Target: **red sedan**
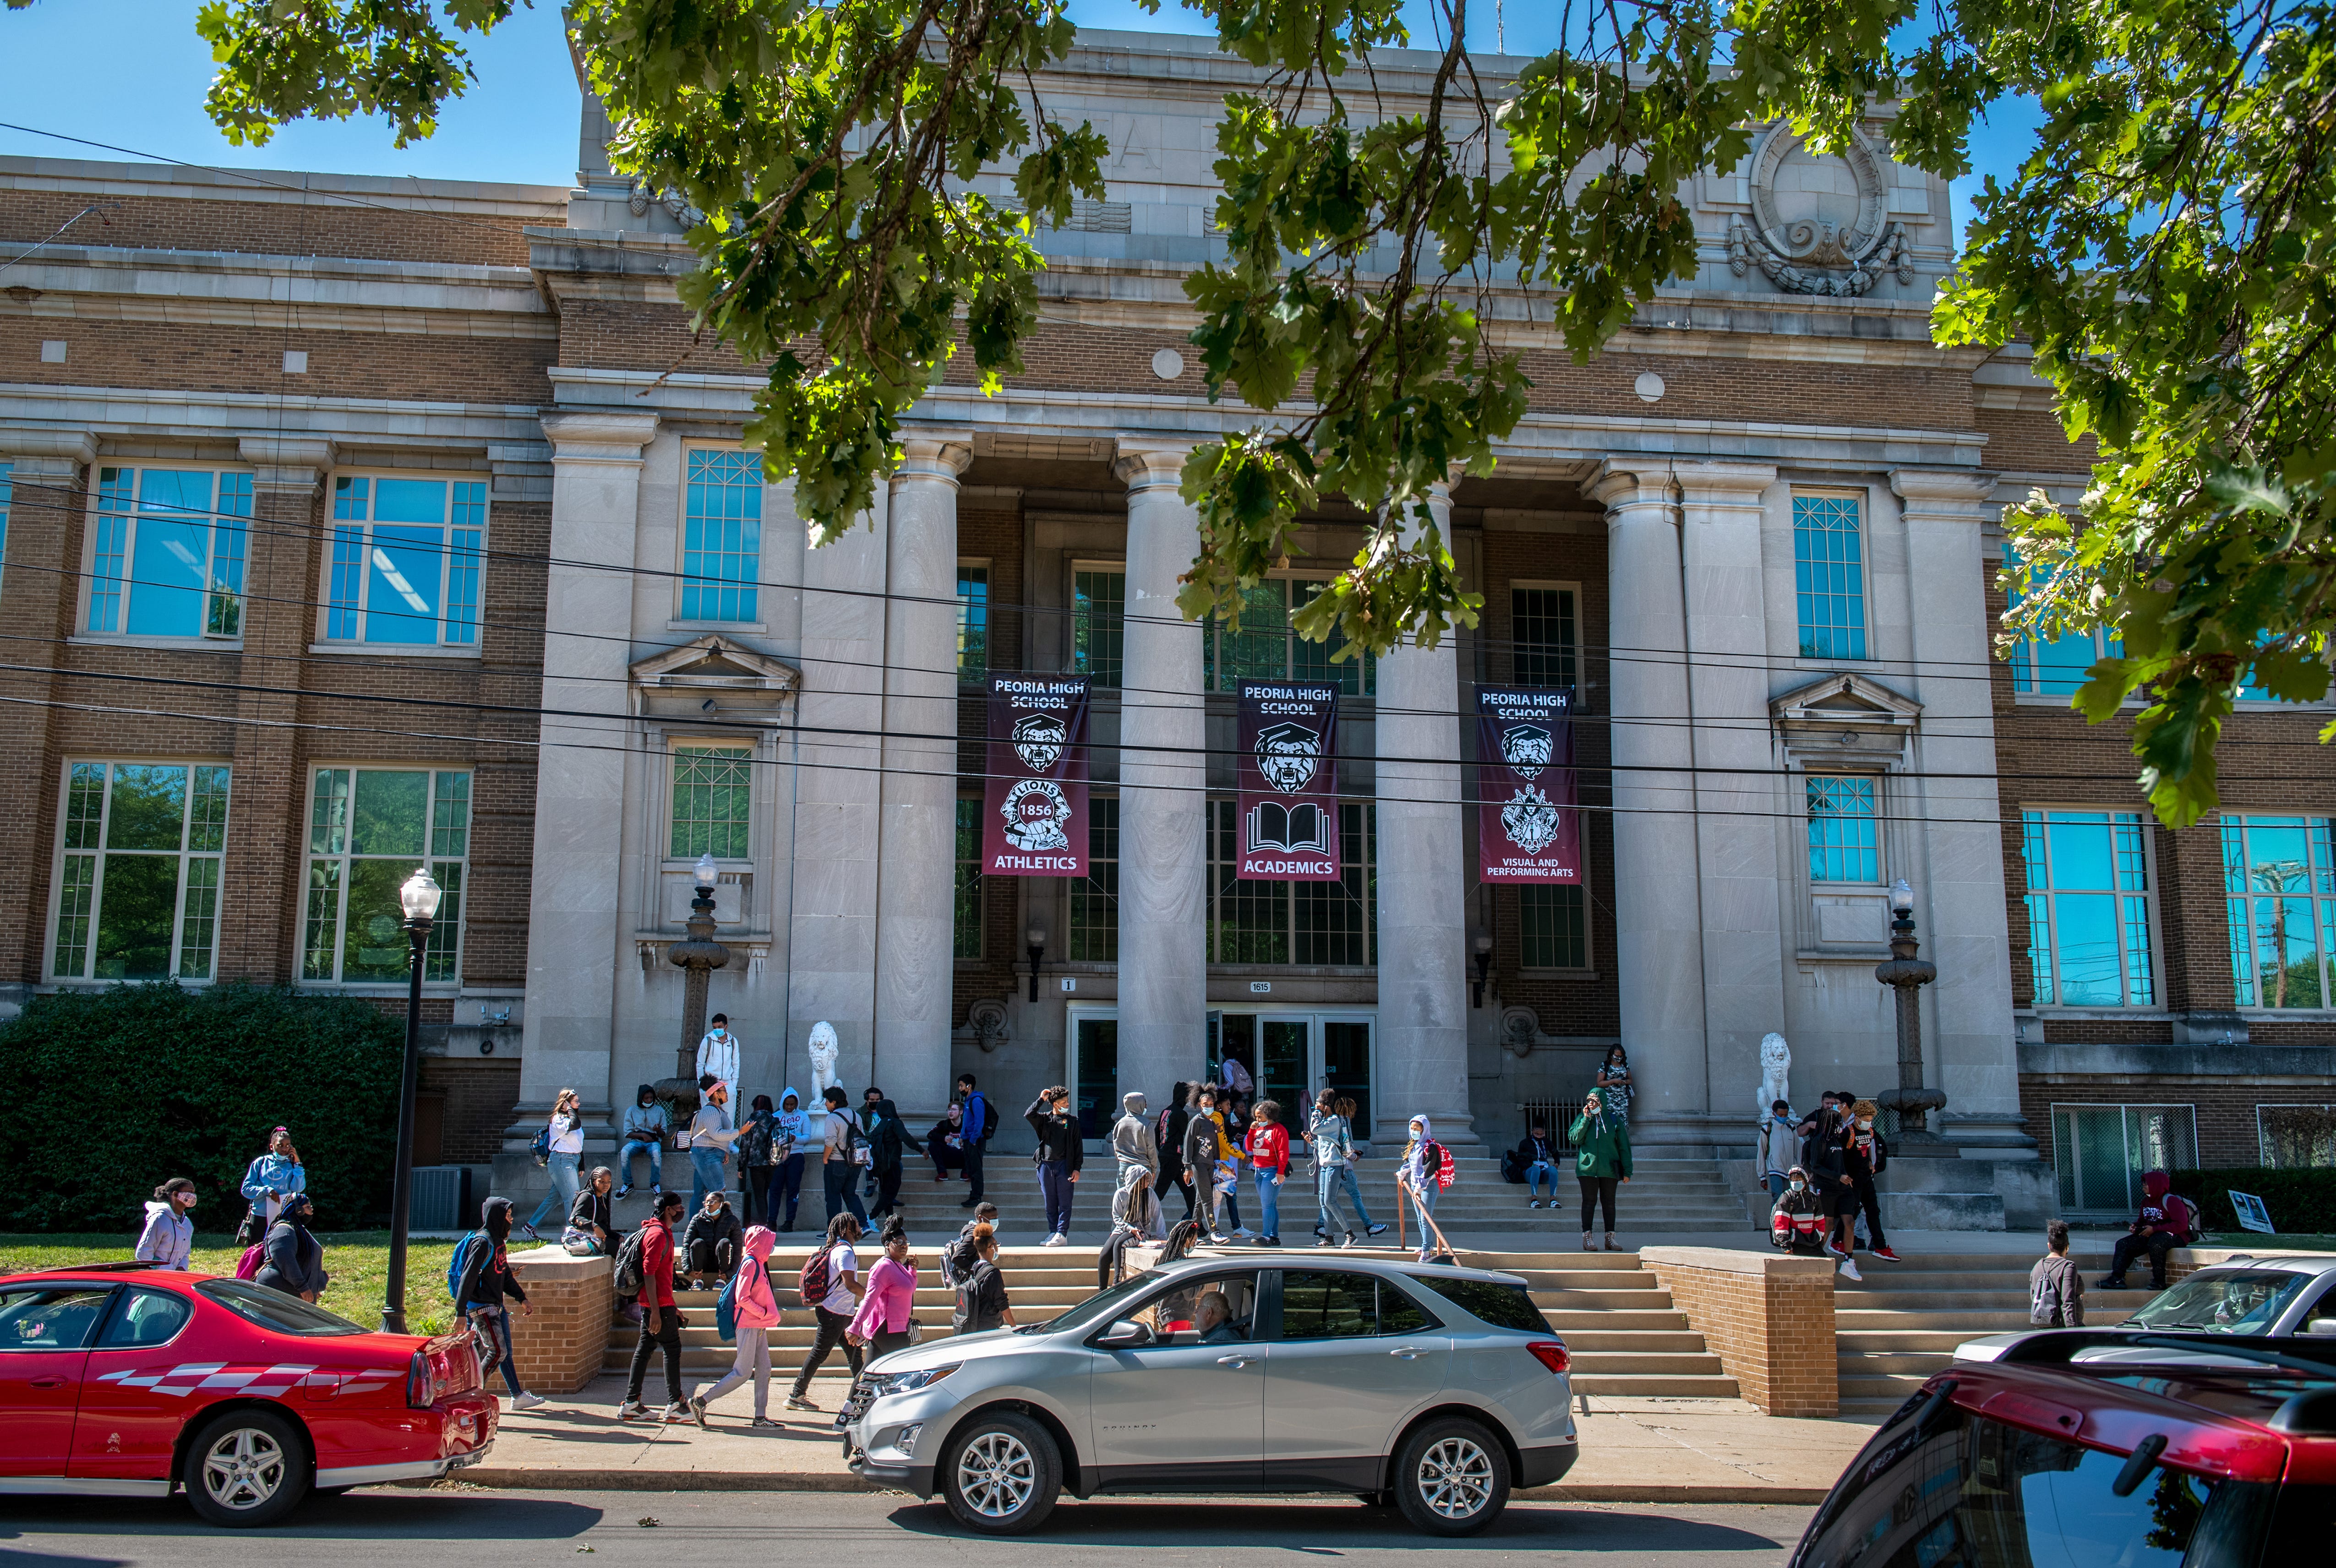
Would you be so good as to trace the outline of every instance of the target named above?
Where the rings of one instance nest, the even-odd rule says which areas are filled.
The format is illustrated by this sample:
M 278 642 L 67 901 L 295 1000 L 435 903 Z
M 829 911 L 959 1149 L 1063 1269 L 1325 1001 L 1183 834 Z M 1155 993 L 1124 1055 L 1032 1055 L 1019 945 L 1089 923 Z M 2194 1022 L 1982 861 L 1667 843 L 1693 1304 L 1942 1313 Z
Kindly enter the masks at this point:
M 198 1514 L 214 1524 L 248 1526 L 272 1523 L 314 1488 L 335 1494 L 362 1485 L 443 1475 L 483 1458 L 493 1440 L 498 1415 L 466 1335 L 433 1339 L 371 1331 L 295 1297 L 236 1280 L 131 1265 L 96 1266 L 0 1277 L 0 1492 L 162 1497 L 180 1487 Z

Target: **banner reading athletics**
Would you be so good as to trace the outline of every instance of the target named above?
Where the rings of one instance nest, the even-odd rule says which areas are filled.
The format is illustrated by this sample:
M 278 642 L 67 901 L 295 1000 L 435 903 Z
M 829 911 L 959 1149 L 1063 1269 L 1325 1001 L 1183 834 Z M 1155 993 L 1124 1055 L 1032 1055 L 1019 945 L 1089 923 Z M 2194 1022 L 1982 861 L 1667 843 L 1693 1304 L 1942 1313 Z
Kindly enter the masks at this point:
M 1478 716 L 1480 876 L 1486 882 L 1580 883 L 1582 876 L 1581 833 L 1570 717 L 1574 694 L 1570 690 L 1538 690 L 1479 685 L 1475 689 Z
M 1086 875 L 1089 818 L 1086 745 L 1089 681 L 1084 677 L 993 675 L 988 678 L 986 808 L 983 818 L 984 873 L 1014 876 L 1071 877 Z
M 1249 880 L 1338 881 L 1339 877 L 1335 734 L 1338 692 L 1333 685 L 1285 682 L 1243 682 L 1239 688 L 1239 782 L 1238 878 Z

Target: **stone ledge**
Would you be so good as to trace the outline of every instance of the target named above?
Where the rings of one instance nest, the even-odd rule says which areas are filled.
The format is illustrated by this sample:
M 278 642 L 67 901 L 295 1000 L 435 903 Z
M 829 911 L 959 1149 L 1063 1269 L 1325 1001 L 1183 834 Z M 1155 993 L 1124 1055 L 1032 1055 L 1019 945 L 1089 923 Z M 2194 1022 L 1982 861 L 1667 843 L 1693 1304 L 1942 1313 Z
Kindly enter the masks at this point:
M 1729 1273 L 1770 1275 L 1780 1277 L 1830 1278 L 1837 1265 L 1830 1259 L 1708 1247 L 1643 1247 L 1637 1254 L 1644 1264 L 1710 1270 Z

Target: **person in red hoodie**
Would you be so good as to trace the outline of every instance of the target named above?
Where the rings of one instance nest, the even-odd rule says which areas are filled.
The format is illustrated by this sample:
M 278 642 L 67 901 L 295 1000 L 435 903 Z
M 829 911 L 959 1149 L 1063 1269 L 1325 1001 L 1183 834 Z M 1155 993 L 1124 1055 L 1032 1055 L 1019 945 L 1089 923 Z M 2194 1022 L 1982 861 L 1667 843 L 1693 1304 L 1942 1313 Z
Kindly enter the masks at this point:
M 2117 1241 L 2109 1271 L 2096 1288 L 2105 1290 L 2125 1290 L 2125 1274 L 2134 1261 L 2146 1252 L 2152 1270 L 2152 1290 L 2166 1289 L 2166 1256 L 2171 1251 L 2190 1242 L 2187 1204 L 2178 1197 L 2170 1197 L 2170 1177 L 2164 1170 L 2150 1170 L 2143 1174 L 2144 1197 L 2127 1235 Z
M 1259 1242 L 1263 1246 L 1279 1246 L 1278 1190 L 1287 1179 L 1290 1164 L 1290 1141 L 1288 1130 L 1280 1122 L 1280 1105 L 1269 1098 L 1256 1102 L 1242 1145 L 1254 1174 L 1261 1214 Z
M 674 1303 L 675 1244 L 672 1229 L 685 1203 L 680 1193 L 668 1191 L 658 1193 L 653 1216 L 644 1222 L 640 1335 L 632 1358 L 625 1398 L 618 1412 L 619 1420 L 658 1420 L 639 1400 L 652 1352 L 662 1350 L 669 1401 L 660 1419 L 673 1423 L 691 1417 L 682 1382 L 680 1330 L 687 1322 Z

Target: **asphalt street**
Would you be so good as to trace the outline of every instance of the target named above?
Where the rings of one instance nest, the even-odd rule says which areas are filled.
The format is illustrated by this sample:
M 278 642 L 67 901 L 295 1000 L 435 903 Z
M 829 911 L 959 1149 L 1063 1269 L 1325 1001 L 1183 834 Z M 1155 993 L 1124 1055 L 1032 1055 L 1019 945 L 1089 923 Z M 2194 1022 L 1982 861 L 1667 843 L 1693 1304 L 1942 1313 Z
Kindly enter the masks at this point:
M 596 1568 L 660 1568 L 755 1560 L 773 1550 L 829 1568 L 901 1564 L 942 1547 L 952 1568 L 1025 1568 L 1040 1547 L 1050 1568 L 1264 1564 L 1319 1558 L 1392 1567 L 1425 1547 L 1474 1563 L 1549 1562 L 1576 1556 L 1601 1568 L 1780 1568 L 1812 1510 L 1791 1506 L 1513 1504 L 1494 1528 L 1468 1541 L 1434 1542 L 1351 1501 L 1305 1498 L 1270 1503 L 1143 1499 L 1066 1504 L 1033 1535 L 1001 1541 L 968 1537 L 940 1505 L 915 1505 L 897 1496 L 805 1493 L 595 1494 L 375 1489 L 307 1503 L 279 1527 L 257 1531 L 210 1530 L 175 1503 L 26 1497 L 0 1498 L 0 1563 L 11 1568 L 78 1568 L 140 1564 L 246 1568 L 329 1561 L 338 1568 L 434 1562 L 550 1564 L 588 1558 Z

